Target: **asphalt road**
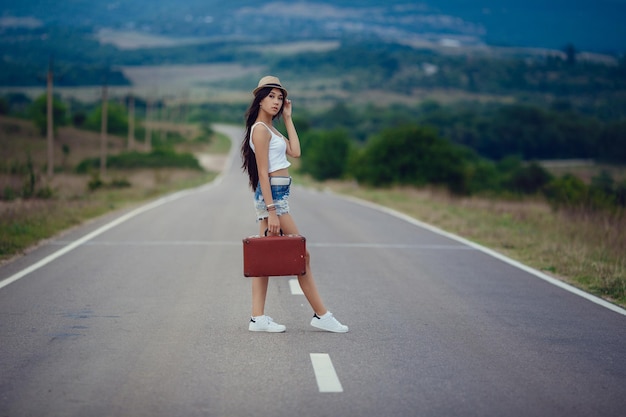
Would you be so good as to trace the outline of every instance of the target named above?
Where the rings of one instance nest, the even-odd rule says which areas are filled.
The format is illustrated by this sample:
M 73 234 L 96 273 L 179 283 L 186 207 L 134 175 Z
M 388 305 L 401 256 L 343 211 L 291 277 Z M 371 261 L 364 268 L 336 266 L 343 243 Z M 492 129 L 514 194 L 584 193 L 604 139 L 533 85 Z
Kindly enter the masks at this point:
M 319 290 L 328 308 L 351 329 L 346 335 L 320 332 L 308 325 L 313 312 L 288 277 L 271 279 L 266 312 L 288 328 L 284 334 L 250 333 L 247 329 L 250 311 L 250 284 L 242 274 L 242 237 L 257 233 L 251 198 L 235 152 L 232 163 L 216 183 L 170 196 L 138 209 L 112 214 L 63 234 L 0 269 L 0 417 L 41 416 L 317 416 L 626 416 L 626 317 L 623 310 L 609 308 L 549 282 L 530 272 L 476 247 L 375 208 L 326 193 L 294 187 L 291 200 L 292 213 L 307 241 Z M 241 138 L 241 129 L 221 126 L 223 130 Z

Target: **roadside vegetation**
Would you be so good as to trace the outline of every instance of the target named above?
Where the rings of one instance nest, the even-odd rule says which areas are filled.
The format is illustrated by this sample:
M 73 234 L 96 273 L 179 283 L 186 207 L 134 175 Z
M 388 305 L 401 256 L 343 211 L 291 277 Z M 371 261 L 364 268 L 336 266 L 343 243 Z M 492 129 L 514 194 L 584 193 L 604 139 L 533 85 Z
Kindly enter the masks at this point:
M 46 141 L 35 124 L 27 120 L 0 116 L 0 146 L 3 156 L 0 162 L 0 263 L 24 251 L 41 241 L 71 227 L 110 211 L 125 208 L 179 189 L 197 186 L 212 180 L 220 170 L 220 166 L 201 166 L 199 161 L 206 154 L 225 154 L 229 147 L 228 139 L 206 128 L 177 124 L 164 125 L 154 133 L 155 147 L 150 151 L 145 150 L 145 142 L 137 140 L 135 150 L 129 151 L 125 137 L 109 135 L 108 166 L 105 174 L 101 175 L 99 168 L 100 135 L 96 133 L 71 127 L 60 127 L 55 138 L 55 165 L 53 178 L 46 177 Z M 182 128 L 186 134 L 180 134 Z

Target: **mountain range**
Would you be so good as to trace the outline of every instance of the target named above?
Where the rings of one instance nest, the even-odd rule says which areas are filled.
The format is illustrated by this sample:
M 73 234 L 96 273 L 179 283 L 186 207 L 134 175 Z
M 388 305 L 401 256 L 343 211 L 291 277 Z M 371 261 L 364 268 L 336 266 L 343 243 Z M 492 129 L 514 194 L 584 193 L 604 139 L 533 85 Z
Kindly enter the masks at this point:
M 448 46 L 485 45 L 562 49 L 567 45 L 573 45 L 579 50 L 617 54 L 626 52 L 626 0 L 426 0 L 422 2 L 395 0 L 278 1 L 273 2 L 201 0 L 28 0 L 21 2 L 1 0 L 0 35 L 10 29 L 49 26 L 90 28 L 96 32 L 100 30 L 123 30 L 156 36 L 265 42 L 359 38 L 373 38 L 418 45 L 422 40 L 439 42 Z

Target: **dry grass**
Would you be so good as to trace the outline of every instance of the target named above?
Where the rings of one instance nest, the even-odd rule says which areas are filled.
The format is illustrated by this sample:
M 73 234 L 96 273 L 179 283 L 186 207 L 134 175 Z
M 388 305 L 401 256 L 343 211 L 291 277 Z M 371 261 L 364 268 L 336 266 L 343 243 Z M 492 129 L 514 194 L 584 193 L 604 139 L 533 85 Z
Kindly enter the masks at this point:
M 141 32 L 126 30 L 100 29 L 96 34 L 97 39 L 103 44 L 112 44 L 121 49 L 135 49 L 161 47 L 169 47 L 208 42 L 207 39 L 199 38 L 178 38 L 154 35 L 148 34 Z
M 0 117 L 0 147 L 2 154 L 0 176 L 0 192 L 10 185 L 18 191 L 27 179 L 24 173 L 10 173 L 13 167 L 25 165 L 29 157 L 32 161 L 38 188 L 47 188 L 53 191 L 53 199 L 18 199 L 10 201 L 0 201 L 0 262 L 26 251 L 38 242 L 86 220 L 113 210 L 123 208 L 174 190 L 200 185 L 213 179 L 222 166 L 225 152 L 224 138 L 219 137 L 210 144 L 190 141 L 180 145 L 185 151 L 195 153 L 203 158 L 206 172 L 181 169 L 159 169 L 109 170 L 102 179 L 106 185 L 118 180 L 127 181 L 131 186 L 120 188 L 106 186 L 96 191 L 89 191 L 90 176 L 74 174 L 72 168 L 84 159 L 98 156 L 100 151 L 100 135 L 71 128 L 60 128 L 55 140 L 55 166 L 57 171 L 51 179 L 44 174 L 47 151 L 46 139 L 40 135 L 28 121 Z M 125 150 L 125 138 L 110 136 L 109 141 L 109 155 Z M 168 130 L 176 130 L 192 139 L 199 131 L 191 126 L 162 126 Z M 63 144 L 70 148 L 70 153 L 62 153 Z
M 126 77 L 132 82 L 132 86 L 110 86 L 109 95 L 112 99 L 122 97 L 130 93 L 143 98 L 163 98 L 169 101 L 183 101 L 187 103 L 229 103 L 248 104 L 251 97 L 250 92 L 256 83 L 257 78 L 268 70 L 266 66 L 223 63 L 207 64 L 144 66 L 126 66 L 120 68 Z M 409 94 L 399 94 L 387 90 L 353 91 L 346 90 L 342 85 L 347 81 L 353 81 L 350 75 L 339 77 L 330 77 L 324 73 L 314 77 L 297 77 L 281 76 L 293 99 L 313 110 L 325 109 L 331 106 L 338 100 L 357 102 L 362 104 L 371 103 L 379 106 L 393 103 L 414 104 L 426 100 L 435 100 L 444 104 L 460 101 L 500 102 L 509 103 L 514 101 L 514 97 L 504 96 L 496 96 L 451 89 L 416 89 Z M 261 49 L 269 54 L 289 55 L 295 51 L 331 50 L 337 46 L 332 42 L 304 42 L 273 45 Z M 87 86 L 85 87 L 56 87 L 55 92 L 65 98 L 71 97 L 86 102 L 98 101 L 101 95 L 101 86 Z M 0 87 L 0 93 L 21 92 L 33 98 L 45 93 L 44 87 L 16 88 Z
M 573 174 L 581 179 L 588 184 L 593 180 L 591 179 L 603 171 L 609 174 L 616 182 L 620 182 L 626 180 L 626 167 L 606 164 L 599 164 L 591 160 L 552 160 L 548 161 L 541 161 L 542 166 L 548 170 L 553 176 L 562 176 L 566 174 Z
M 238 64 L 198 64 L 196 65 L 171 65 L 122 67 L 121 69 L 125 76 L 131 81 L 134 88 L 151 87 L 157 87 L 161 89 L 163 85 L 169 88 L 175 87 L 179 87 L 183 93 L 186 89 L 192 88 L 195 85 L 230 80 L 246 76 L 255 75 L 261 69 L 257 66 L 245 66 Z
M 43 166 L 47 160 L 47 141 L 29 121 L 0 116 L 0 147 L 2 156 L 0 163 L 5 164 L 16 162 L 25 162 L 29 153 L 35 166 Z M 99 155 L 100 149 L 100 133 L 81 130 L 71 127 L 59 127 L 55 136 L 54 147 L 54 166 L 59 167 L 73 167 L 85 158 Z M 107 141 L 109 153 L 115 154 L 125 149 L 126 139 L 115 135 L 108 135 Z M 64 146 L 70 150 L 67 154 L 62 151 Z
M 338 49 L 340 46 L 340 42 L 336 41 L 298 41 L 300 42 L 295 42 L 276 44 L 268 44 L 270 45 L 260 47 L 256 45 L 250 48 L 253 51 L 261 51 L 267 53 L 286 55 L 298 54 L 306 52 L 325 52 Z

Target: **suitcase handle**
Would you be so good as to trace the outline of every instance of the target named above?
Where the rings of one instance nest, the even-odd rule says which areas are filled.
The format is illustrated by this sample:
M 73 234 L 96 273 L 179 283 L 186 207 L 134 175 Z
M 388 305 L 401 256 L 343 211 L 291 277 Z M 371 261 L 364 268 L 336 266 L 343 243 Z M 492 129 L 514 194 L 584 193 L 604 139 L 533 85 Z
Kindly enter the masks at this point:
M 265 229 L 264 235 L 267 237 L 268 235 L 268 229 Z M 280 236 L 284 236 L 284 234 L 282 228 L 280 230 Z

